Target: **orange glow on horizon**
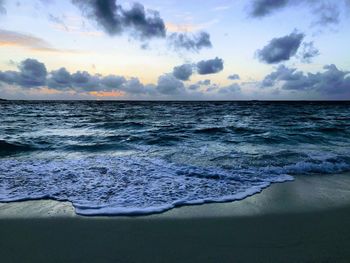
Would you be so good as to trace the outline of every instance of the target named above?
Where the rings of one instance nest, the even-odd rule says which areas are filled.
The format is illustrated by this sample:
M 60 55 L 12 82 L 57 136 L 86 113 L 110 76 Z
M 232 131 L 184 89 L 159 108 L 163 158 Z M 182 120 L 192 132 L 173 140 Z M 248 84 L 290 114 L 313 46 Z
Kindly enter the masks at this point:
M 89 95 L 95 96 L 100 98 L 103 97 L 121 97 L 125 96 L 125 92 L 121 91 L 91 91 L 93 92 L 89 92 Z

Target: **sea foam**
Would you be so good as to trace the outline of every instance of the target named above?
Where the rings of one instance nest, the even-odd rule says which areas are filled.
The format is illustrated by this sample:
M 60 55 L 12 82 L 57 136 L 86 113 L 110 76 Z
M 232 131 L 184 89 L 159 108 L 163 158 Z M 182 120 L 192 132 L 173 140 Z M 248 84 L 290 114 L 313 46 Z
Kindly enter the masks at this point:
M 350 171 L 350 166 L 341 161 L 337 163 L 326 160 L 313 163 L 302 162 L 282 167 L 267 167 L 247 169 L 236 169 L 210 168 L 172 163 L 163 159 L 132 157 L 118 157 L 100 156 L 69 160 L 24 160 L 4 159 L 0 161 L 0 201 L 7 202 L 31 199 L 38 199 L 47 198 L 62 201 L 71 201 L 79 215 L 137 215 L 163 212 L 177 206 L 210 202 L 221 202 L 239 200 L 260 192 L 272 183 L 289 181 L 293 180 L 292 174 L 323 173 Z

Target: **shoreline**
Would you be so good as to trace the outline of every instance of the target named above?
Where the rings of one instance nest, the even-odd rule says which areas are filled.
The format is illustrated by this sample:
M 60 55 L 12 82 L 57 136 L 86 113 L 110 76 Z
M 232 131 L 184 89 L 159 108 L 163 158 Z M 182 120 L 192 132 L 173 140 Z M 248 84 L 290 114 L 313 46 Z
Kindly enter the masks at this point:
M 316 262 L 348 262 L 350 257 L 348 246 L 350 242 L 350 173 L 340 175 L 310 176 L 298 177 L 295 181 L 272 185 L 261 193 L 236 202 L 179 207 L 161 214 L 133 217 L 86 217 L 75 215 L 71 205 L 47 200 L 16 203 L 0 204 L 0 262 L 161 262 L 284 262 Z
M 105 218 L 116 219 L 139 218 L 152 219 L 175 218 L 229 217 L 242 216 L 254 216 L 268 214 L 293 213 L 325 210 L 350 205 L 350 173 L 330 175 L 297 176 L 294 181 L 288 181 L 280 183 L 274 183 L 257 193 L 240 200 L 224 202 L 211 202 L 202 204 L 182 205 L 168 210 L 164 212 L 142 215 L 100 215 L 86 216 L 76 214 L 73 205 L 69 202 L 62 202 L 49 199 L 29 200 L 14 202 L 0 203 L 0 220 L 6 218 L 53 218 L 57 217 L 61 218 L 65 217 L 82 218 Z

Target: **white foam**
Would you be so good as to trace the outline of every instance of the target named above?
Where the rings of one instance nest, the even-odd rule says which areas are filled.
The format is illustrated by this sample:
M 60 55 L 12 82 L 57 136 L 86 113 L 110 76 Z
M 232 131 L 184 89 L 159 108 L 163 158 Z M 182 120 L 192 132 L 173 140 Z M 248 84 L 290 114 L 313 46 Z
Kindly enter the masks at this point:
M 293 180 L 292 174 L 301 174 L 317 172 L 327 173 L 350 170 L 350 166 L 343 161 L 336 162 L 328 160 L 313 162 L 301 162 L 281 167 L 271 167 L 229 170 L 217 168 L 209 168 L 171 163 L 162 159 L 125 156 L 121 157 L 101 156 L 81 159 L 61 160 L 20 160 L 6 159 L 0 160 L 0 201 L 9 202 L 30 199 L 48 198 L 63 201 L 70 201 L 75 207 L 77 213 L 84 215 L 128 215 L 158 213 L 182 205 L 200 204 L 210 202 L 222 202 L 240 200 L 257 193 L 271 184 Z

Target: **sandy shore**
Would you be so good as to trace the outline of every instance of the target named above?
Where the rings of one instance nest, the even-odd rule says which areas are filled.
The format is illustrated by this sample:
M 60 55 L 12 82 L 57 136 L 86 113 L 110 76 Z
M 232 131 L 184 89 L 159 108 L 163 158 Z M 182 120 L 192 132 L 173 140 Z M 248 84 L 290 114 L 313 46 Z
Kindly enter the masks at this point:
M 120 217 L 99 217 L 89 218 L 76 216 L 70 204 L 50 201 L 36 201 L 6 204 L 0 204 L 0 262 L 174 262 L 350 262 L 350 175 L 339 175 L 335 176 L 324 176 L 300 177 L 294 182 L 274 185 L 259 194 L 238 202 L 215 204 L 177 208 L 162 214 L 136 218 Z

